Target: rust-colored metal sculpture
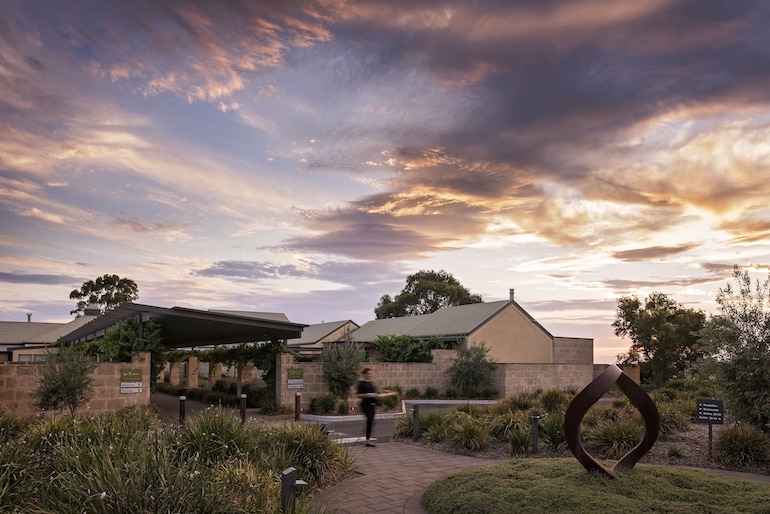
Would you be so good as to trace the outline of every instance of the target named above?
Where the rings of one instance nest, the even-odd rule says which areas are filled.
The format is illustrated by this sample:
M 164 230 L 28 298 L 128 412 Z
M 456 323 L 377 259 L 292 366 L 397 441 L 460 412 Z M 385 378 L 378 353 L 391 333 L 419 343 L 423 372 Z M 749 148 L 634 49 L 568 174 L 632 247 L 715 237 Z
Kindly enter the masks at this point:
M 653 447 L 659 432 L 660 419 L 658 411 L 652 399 L 627 375 L 617 365 L 611 365 L 579 393 L 575 397 L 568 407 L 565 417 L 565 436 L 567 445 L 580 463 L 589 471 L 599 471 L 613 478 L 619 478 L 617 470 L 630 469 Z M 642 441 L 633 448 L 610 469 L 602 465 L 586 451 L 580 439 L 580 425 L 583 418 L 588 411 L 613 385 L 617 385 L 635 407 L 640 411 L 645 427 L 645 433 Z

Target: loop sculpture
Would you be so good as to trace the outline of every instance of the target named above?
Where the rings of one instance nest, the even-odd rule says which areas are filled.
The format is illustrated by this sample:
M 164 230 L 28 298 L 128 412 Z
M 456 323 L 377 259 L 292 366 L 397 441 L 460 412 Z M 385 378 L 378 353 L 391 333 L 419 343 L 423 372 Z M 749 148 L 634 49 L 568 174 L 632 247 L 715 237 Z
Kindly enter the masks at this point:
M 657 438 L 659 431 L 660 420 L 658 411 L 652 399 L 627 375 L 617 365 L 611 365 L 579 393 L 575 397 L 569 405 L 565 415 L 565 436 L 567 445 L 580 463 L 589 471 L 597 471 L 613 478 L 619 478 L 618 471 L 632 468 L 653 446 Z M 587 452 L 580 439 L 580 425 L 583 418 L 588 411 L 613 385 L 617 385 L 630 401 L 640 412 L 645 426 L 644 438 L 610 469 L 602 465 Z

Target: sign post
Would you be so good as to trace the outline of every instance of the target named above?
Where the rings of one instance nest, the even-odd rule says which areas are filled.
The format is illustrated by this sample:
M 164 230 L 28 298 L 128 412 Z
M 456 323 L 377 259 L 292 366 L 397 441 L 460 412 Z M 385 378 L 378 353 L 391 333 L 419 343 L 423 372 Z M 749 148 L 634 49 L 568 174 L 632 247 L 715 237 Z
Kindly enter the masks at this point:
M 712 457 L 713 424 L 724 424 L 723 400 L 707 399 L 696 399 L 697 409 L 697 415 L 696 422 L 701 423 L 708 423 L 709 429 L 709 444 L 708 448 L 710 460 Z

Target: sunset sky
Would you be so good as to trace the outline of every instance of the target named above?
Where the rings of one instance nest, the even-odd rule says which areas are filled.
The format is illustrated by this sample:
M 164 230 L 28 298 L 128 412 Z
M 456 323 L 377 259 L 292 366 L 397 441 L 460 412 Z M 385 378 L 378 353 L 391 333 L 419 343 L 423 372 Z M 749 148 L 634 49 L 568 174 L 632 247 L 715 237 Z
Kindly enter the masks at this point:
M 612 362 L 630 343 L 613 336 L 611 325 L 619 296 L 661 291 L 685 306 L 715 312 L 714 297 L 736 263 L 759 277 L 767 276 L 770 249 L 770 2 L 693 0 L 597 1 L 426 1 L 0 0 L 0 321 L 68 321 L 75 302 L 67 296 L 85 281 L 109 272 L 137 281 L 141 302 L 158 306 L 284 312 L 293 322 L 310 324 L 338 320 L 369 321 L 381 295 L 400 293 L 407 275 L 420 270 L 445 270 L 486 301 L 504 300 L 514 287 L 517 302 L 556 336 L 595 338 L 595 362 Z

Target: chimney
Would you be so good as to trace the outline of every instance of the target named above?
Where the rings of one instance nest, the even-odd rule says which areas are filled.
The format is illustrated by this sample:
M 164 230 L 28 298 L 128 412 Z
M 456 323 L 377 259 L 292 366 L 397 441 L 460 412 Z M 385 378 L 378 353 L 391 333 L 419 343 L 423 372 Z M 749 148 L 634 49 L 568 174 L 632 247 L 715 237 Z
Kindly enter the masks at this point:
M 29 323 L 31 322 L 32 314 L 33 313 L 27 313 L 27 322 Z
M 514 288 L 510 288 L 509 291 L 509 297 L 510 301 L 514 301 Z

